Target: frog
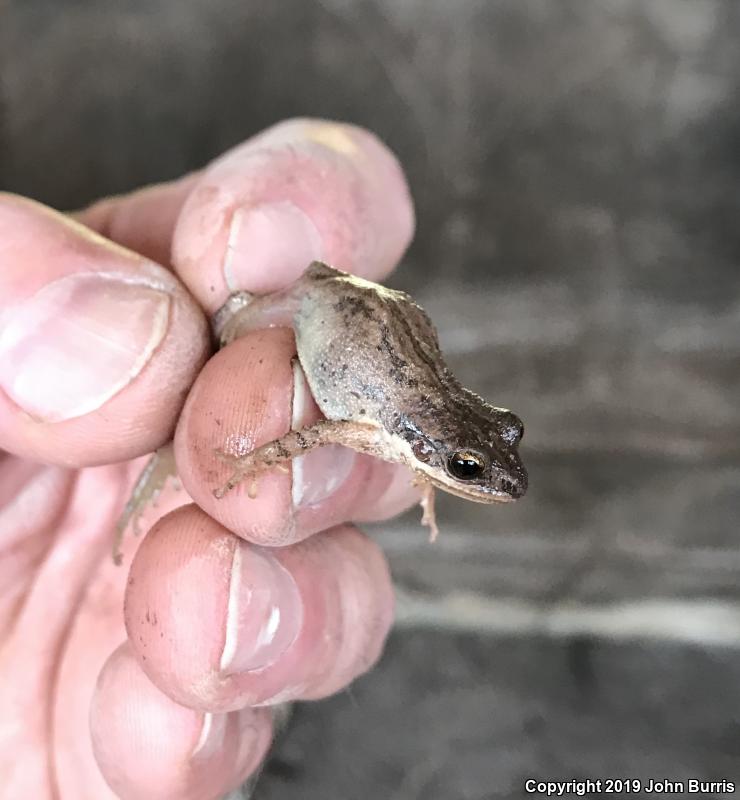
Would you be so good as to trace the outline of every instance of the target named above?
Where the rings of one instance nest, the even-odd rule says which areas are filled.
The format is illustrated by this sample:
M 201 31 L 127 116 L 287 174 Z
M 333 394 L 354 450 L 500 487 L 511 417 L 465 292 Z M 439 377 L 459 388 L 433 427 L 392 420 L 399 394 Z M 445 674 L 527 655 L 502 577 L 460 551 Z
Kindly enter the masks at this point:
M 420 492 L 423 524 L 429 526 L 432 540 L 438 533 L 434 512 L 434 491 L 438 489 L 478 503 L 509 503 L 521 498 L 528 488 L 528 475 L 518 451 L 525 430 L 519 417 L 509 409 L 493 406 L 474 392 L 462 386 L 449 369 L 442 354 L 436 329 L 426 312 L 405 292 L 391 289 L 316 260 L 286 289 L 262 295 L 240 292 L 233 293 L 213 317 L 212 327 L 217 346 L 223 347 L 252 330 L 268 327 L 291 327 L 295 334 L 297 358 L 323 418 L 299 430 L 294 430 L 245 454 L 219 450 L 215 454 L 232 468 L 227 482 L 212 491 L 219 500 L 244 481 L 250 481 L 248 496 L 256 497 L 259 475 L 273 469 L 286 469 L 290 460 L 317 447 L 334 444 L 408 467 Z M 158 452 L 145 468 L 119 524 L 119 532 L 149 499 L 154 497 L 174 468 L 171 446 Z

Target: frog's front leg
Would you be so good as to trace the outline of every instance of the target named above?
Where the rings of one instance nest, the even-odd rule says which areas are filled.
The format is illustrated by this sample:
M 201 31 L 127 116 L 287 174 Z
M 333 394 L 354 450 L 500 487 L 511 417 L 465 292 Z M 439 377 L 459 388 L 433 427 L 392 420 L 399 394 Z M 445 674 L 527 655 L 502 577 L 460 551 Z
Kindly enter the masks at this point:
M 430 532 L 429 539 L 430 542 L 435 542 L 439 534 L 439 530 L 436 521 L 436 516 L 434 502 L 435 498 L 434 487 L 429 482 L 421 481 L 418 484 L 421 491 L 421 496 L 420 503 L 422 510 L 422 525 L 428 527 Z
M 381 429 L 373 425 L 349 421 L 320 420 L 314 424 L 299 430 L 291 431 L 280 438 L 272 441 L 244 455 L 227 454 L 222 451 L 218 452 L 219 457 L 234 467 L 234 473 L 224 485 L 212 493 L 219 499 L 248 477 L 254 478 L 261 473 L 277 467 L 285 466 L 286 462 L 317 447 L 329 444 L 339 444 L 367 454 L 382 457 L 381 438 Z M 250 490 L 250 496 L 255 496 L 255 492 Z
M 138 478 L 131 495 L 117 523 L 113 547 L 113 560 L 118 566 L 121 562 L 121 556 L 120 549 L 124 534 L 129 522 L 133 522 L 134 533 L 138 536 L 138 518 L 148 505 L 155 503 L 168 478 L 176 476 L 173 442 L 169 442 L 158 449 L 147 463 L 144 469 Z

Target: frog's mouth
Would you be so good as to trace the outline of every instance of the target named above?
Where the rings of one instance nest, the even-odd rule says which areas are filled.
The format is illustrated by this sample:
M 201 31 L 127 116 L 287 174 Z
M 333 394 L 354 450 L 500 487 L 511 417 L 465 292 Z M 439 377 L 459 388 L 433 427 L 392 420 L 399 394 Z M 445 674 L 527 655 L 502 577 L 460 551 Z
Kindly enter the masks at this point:
M 411 468 L 425 483 L 430 483 L 436 488 L 470 501 L 486 504 L 513 502 L 523 495 L 525 490 L 518 490 L 513 482 L 508 481 L 513 491 L 508 491 L 478 484 L 467 484 L 453 479 L 443 480 L 436 474 L 417 463 Z

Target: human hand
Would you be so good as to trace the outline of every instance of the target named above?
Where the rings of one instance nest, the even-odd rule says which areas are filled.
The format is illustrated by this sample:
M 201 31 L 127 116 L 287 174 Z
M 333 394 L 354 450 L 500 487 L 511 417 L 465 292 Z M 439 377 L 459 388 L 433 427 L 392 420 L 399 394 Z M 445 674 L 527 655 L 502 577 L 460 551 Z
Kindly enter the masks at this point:
M 214 455 L 229 436 L 242 436 L 256 446 L 317 418 L 319 412 L 290 363 L 295 351 L 292 333 L 280 328 L 249 333 L 209 359 L 208 318 L 234 289 L 264 293 L 288 284 L 316 257 L 376 281 L 391 271 L 413 235 L 413 212 L 402 174 L 392 155 L 371 135 L 349 125 L 296 119 L 276 126 L 223 156 L 199 174 L 99 203 L 77 216 L 78 222 L 20 197 L 0 195 L 0 448 L 0 701 L 0 797 L 67 798 L 216 798 L 240 784 L 264 759 L 271 737 L 270 705 L 289 700 L 319 698 L 339 690 L 375 663 L 391 623 L 393 600 L 388 568 L 378 548 L 345 520 L 378 520 L 394 515 L 417 499 L 403 470 L 341 448 L 322 448 L 303 457 L 289 472 L 261 476 L 256 500 L 238 490 L 217 501 L 211 493 L 229 471 Z M 140 458 L 171 438 L 175 430 L 175 452 L 183 490 L 168 489 L 142 521 L 155 523 L 142 542 L 125 541 L 123 567 L 115 567 L 110 557 L 114 525 L 144 460 Z

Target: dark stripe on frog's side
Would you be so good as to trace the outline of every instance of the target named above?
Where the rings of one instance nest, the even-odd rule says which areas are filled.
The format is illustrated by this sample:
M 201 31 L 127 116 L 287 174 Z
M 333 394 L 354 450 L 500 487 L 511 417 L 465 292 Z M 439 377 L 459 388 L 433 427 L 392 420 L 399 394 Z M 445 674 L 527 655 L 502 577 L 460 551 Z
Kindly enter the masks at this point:
M 412 348 L 419 361 L 423 363 L 431 374 L 436 378 L 441 387 L 448 389 L 453 387 L 457 389 L 459 385 L 452 375 L 445 363 L 438 347 L 431 354 L 423 345 L 423 340 L 412 327 L 408 319 L 404 317 L 397 317 L 396 321 L 402 325 L 407 338 L 409 347 Z
M 389 376 L 395 383 L 413 388 L 418 387 L 418 380 L 414 378 L 409 378 L 405 376 L 404 370 L 408 366 L 408 362 L 399 356 L 391 339 L 390 327 L 385 323 L 380 323 L 380 342 L 376 348 L 381 352 L 385 352 L 390 362 L 391 368 L 389 371 Z

